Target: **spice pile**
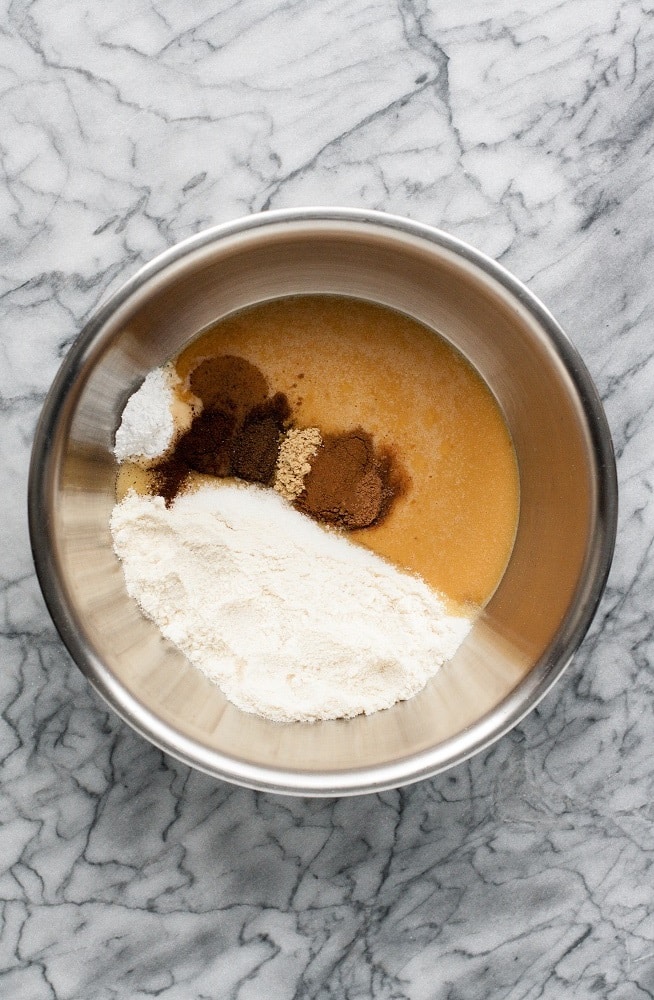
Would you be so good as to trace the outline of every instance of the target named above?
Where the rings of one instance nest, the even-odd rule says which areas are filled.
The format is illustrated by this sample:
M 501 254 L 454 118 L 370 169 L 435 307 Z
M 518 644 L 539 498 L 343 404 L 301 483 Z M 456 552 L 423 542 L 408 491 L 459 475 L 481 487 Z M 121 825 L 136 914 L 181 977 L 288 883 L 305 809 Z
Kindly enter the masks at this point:
M 396 457 L 377 448 L 371 436 L 362 428 L 324 436 L 318 427 L 297 427 L 286 395 L 272 393 L 262 371 L 240 356 L 205 358 L 183 386 L 172 364 L 151 373 L 126 405 L 114 448 L 120 462 L 136 462 L 149 471 L 150 495 L 129 491 L 112 511 L 111 530 L 115 550 L 122 563 L 128 592 L 165 636 L 237 706 L 276 721 L 310 721 L 348 717 L 386 708 L 417 693 L 453 654 L 471 627 L 471 618 L 450 613 L 441 594 L 331 527 L 352 531 L 380 523 L 405 485 Z
M 296 428 L 291 407 L 284 393 L 271 394 L 263 372 L 241 356 L 220 356 L 203 360 L 190 375 L 189 390 L 198 402 L 190 426 L 175 438 L 169 434 L 164 457 L 152 456 L 151 446 L 147 453 L 126 457 L 124 444 L 129 435 L 125 422 L 138 417 L 138 408 L 134 405 L 138 392 L 129 402 L 116 438 L 122 446 L 119 458 L 132 457 L 151 466 L 153 474 L 153 492 L 170 505 L 196 473 L 222 478 L 233 478 L 274 488 L 300 511 L 321 522 L 349 530 L 372 526 L 384 519 L 395 497 L 402 493 L 403 479 L 397 462 L 390 452 L 376 448 L 371 436 L 362 427 L 340 434 L 323 436 L 317 427 Z M 153 388 L 154 372 L 147 378 L 140 392 L 152 394 L 154 389 L 161 391 L 161 369 Z

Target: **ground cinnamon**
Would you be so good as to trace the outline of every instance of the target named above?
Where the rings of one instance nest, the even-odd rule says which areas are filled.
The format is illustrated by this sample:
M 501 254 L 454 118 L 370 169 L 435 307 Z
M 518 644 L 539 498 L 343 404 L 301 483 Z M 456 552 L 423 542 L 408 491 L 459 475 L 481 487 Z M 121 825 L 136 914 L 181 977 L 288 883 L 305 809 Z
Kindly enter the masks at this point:
M 267 400 L 269 392 L 267 381 L 259 369 L 242 357 L 226 355 L 204 359 L 190 374 L 189 382 L 191 391 L 200 399 L 205 410 L 214 409 L 232 414 L 236 422 L 242 422 L 252 408 L 262 404 Z
M 223 410 L 208 409 L 195 417 L 188 431 L 182 435 L 175 449 L 176 455 L 188 465 L 189 469 L 205 474 L 220 477 L 228 476 L 230 472 L 230 446 L 237 424 L 233 415 Z
M 287 398 L 283 393 L 277 393 L 272 399 L 252 408 L 246 416 L 242 427 L 233 438 L 231 450 L 231 474 L 247 481 L 269 485 L 273 482 L 283 431 L 291 413 Z
M 177 494 L 185 487 L 192 471 L 221 478 L 230 475 L 231 460 L 230 449 L 236 424 L 233 416 L 222 411 L 206 410 L 195 417 L 190 427 L 178 440 L 171 454 L 155 466 L 153 476 L 154 492 L 163 497 L 168 507 Z
M 304 480 L 304 488 L 296 501 L 296 507 L 318 520 L 351 530 L 370 526 L 379 522 L 386 512 L 392 500 L 399 491 L 400 485 L 389 454 L 377 454 L 371 435 L 361 428 L 345 434 L 327 436 L 311 463 L 310 471 Z
M 285 435 L 281 443 L 275 471 L 274 487 L 276 491 L 286 499 L 292 502 L 304 490 L 304 481 L 311 468 L 311 460 L 316 454 L 322 443 L 322 437 L 318 428 L 314 427 L 307 428 L 291 428 Z

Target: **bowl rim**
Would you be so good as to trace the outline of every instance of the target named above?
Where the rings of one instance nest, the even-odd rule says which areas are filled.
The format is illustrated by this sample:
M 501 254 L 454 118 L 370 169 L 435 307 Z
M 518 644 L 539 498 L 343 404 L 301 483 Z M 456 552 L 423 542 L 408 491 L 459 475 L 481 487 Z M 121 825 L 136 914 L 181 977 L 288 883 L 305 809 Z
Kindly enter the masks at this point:
M 618 507 L 617 471 L 611 435 L 600 396 L 579 353 L 552 314 L 520 280 L 483 252 L 435 227 L 392 214 L 372 210 L 316 206 L 257 213 L 208 228 L 174 245 L 147 263 L 94 310 L 67 353 L 47 394 L 34 436 L 28 479 L 28 522 L 33 559 L 44 599 L 60 636 L 78 667 L 109 706 L 144 738 L 183 763 L 214 776 L 253 789 L 303 796 L 327 796 L 364 794 L 407 785 L 449 769 L 491 746 L 532 711 L 566 670 L 590 626 L 605 588 L 615 548 Z M 64 419 L 66 399 L 88 352 L 110 318 L 153 278 L 190 254 L 230 237 L 266 227 L 313 222 L 365 225 L 425 241 L 468 261 L 502 286 L 532 316 L 557 353 L 568 374 L 586 419 L 597 472 L 597 526 L 591 547 L 593 569 L 575 606 L 575 616 L 565 640 L 550 652 L 545 663 L 542 658 L 508 696 L 464 733 L 398 761 L 343 770 L 315 772 L 249 764 L 219 751 L 200 747 L 193 739 L 183 737 L 129 692 L 112 674 L 84 639 L 60 582 L 53 550 L 52 520 L 46 516 L 50 502 L 51 463 L 48 456 L 55 426 Z

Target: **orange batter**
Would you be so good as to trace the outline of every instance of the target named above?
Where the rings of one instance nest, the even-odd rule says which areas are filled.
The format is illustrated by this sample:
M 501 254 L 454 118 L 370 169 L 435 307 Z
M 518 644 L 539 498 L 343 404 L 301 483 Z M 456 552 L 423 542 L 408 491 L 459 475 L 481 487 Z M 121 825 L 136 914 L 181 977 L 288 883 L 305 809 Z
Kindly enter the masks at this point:
M 323 434 L 342 432 L 360 426 L 374 435 L 376 444 L 392 448 L 411 480 L 406 493 L 397 499 L 385 520 L 380 525 L 350 533 L 349 538 L 421 577 L 456 603 L 483 605 L 493 593 L 507 564 L 516 531 L 519 502 L 518 470 L 510 436 L 497 403 L 482 379 L 457 351 L 429 329 L 402 314 L 360 300 L 318 295 L 275 300 L 230 316 L 192 342 L 176 359 L 177 372 L 184 380 L 201 359 L 222 353 L 242 356 L 262 370 L 273 392 L 287 393 L 297 426 L 318 426 Z

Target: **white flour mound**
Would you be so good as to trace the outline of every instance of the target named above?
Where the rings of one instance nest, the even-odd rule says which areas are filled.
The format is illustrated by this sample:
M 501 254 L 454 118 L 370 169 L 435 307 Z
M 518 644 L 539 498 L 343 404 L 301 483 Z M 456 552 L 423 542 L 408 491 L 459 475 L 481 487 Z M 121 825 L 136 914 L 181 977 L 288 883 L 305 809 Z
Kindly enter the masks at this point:
M 115 549 L 123 565 L 128 592 L 168 638 L 241 709 L 279 721 L 309 721 L 368 714 L 415 695 L 455 651 L 471 628 L 471 619 L 448 615 L 441 599 L 425 583 L 299 513 L 273 491 L 249 485 L 222 484 L 179 496 L 168 510 L 160 497 L 143 497 L 131 492 L 112 510 L 111 527 Z
M 174 401 L 172 385 L 173 378 L 179 378 L 172 374 L 167 366 L 152 371 L 147 375 L 140 387 L 128 400 L 123 412 L 120 425 L 116 433 L 114 453 L 119 462 L 128 461 L 146 463 L 163 456 L 172 442 L 176 430 L 171 409 Z

